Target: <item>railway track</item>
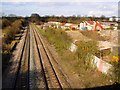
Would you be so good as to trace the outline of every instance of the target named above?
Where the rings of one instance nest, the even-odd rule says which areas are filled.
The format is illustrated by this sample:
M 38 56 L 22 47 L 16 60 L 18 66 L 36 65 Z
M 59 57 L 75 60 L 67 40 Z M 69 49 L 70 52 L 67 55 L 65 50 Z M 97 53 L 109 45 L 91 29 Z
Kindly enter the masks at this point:
M 54 57 L 52 53 L 53 52 L 51 46 L 50 48 L 50 44 L 45 40 L 44 40 L 43 36 L 41 35 L 39 36 L 42 38 L 43 38 L 42 42 L 43 40 L 44 42 L 44 43 L 46 47 L 45 47 L 48 53 L 51 60 L 51 62 L 54 66 L 55 71 L 57 72 L 57 76 L 58 76 L 62 84 L 62 87 L 65 88 L 71 88 L 70 81 L 68 77 L 63 70 L 63 69 L 60 65 L 57 60 L 59 58 Z M 39 28 L 37 26 L 33 27 L 37 29 L 38 32 Z M 39 31 L 38 33 L 40 34 Z
M 45 82 L 45 83 L 47 87 L 45 88 L 58 88 L 62 89 L 62 86 L 56 73 L 50 59 L 51 59 L 47 51 L 41 38 L 38 33 L 35 29 L 36 28 L 33 28 L 33 32 L 34 34 L 37 47 L 40 59 L 41 66 L 43 71 Z
M 31 43 L 30 50 L 30 69 L 29 73 L 30 73 L 29 81 L 30 85 L 30 89 L 37 88 L 44 88 L 48 89 L 47 84 L 46 78 L 44 72 L 44 70 L 42 64 L 40 60 L 41 58 L 40 57 L 42 56 L 40 56 L 37 44 L 35 36 L 33 32 L 33 29 L 30 25 L 30 36 L 31 34 L 30 43 L 31 41 L 30 45 Z
M 11 58 L 10 63 L 11 61 L 11 66 L 8 66 L 8 67 L 4 74 L 3 75 L 3 80 L 2 84 L 3 90 L 6 89 L 4 90 L 11 88 L 13 90 L 17 88 L 18 82 L 18 76 L 20 79 L 20 75 L 22 77 L 25 77 L 27 75 L 27 71 L 24 75 L 20 72 L 24 72 L 29 70 L 27 70 L 28 68 L 22 70 L 21 67 L 24 68 L 27 66 L 26 61 L 24 62 L 23 60 L 26 59 L 27 60 L 28 57 L 24 57 L 26 56 L 23 57 L 24 53 L 28 53 L 28 51 L 25 51 L 26 46 L 26 42 L 28 44 L 30 43 L 26 40 L 30 39 L 28 37 L 28 32 L 29 34 L 28 30 L 23 31 L 25 32 L 23 35 L 22 40 L 20 40 L 21 42 L 19 45 L 19 49 L 17 46 L 18 51 L 17 51 L 15 56 L 11 56 L 14 58 Z M 21 87 L 25 87 L 23 86 L 27 87 L 28 86 L 27 81 L 29 79 L 25 78 L 24 79 L 24 80 L 22 78 L 22 81 L 24 81 L 20 86 Z
M 29 89 L 29 77 L 28 79 L 29 76 L 29 72 L 28 74 L 29 70 L 29 58 L 30 54 L 29 56 L 30 52 L 29 49 L 30 51 L 30 38 L 29 40 L 30 36 L 29 30 L 27 30 L 27 31 L 24 44 L 20 58 L 18 69 L 16 75 L 15 81 L 14 84 L 14 88 L 13 86 L 14 90 L 15 90 L 19 88 L 24 89 Z
M 39 89 L 43 88 L 47 90 L 50 89 L 56 88 L 63 89 L 63 86 L 57 74 L 52 62 L 51 61 L 52 58 L 49 53 L 51 52 L 47 50 L 45 45 L 39 33 L 36 28 L 31 25 L 33 24 L 30 24 L 29 27 L 29 29 L 27 30 L 21 47 L 20 52 L 16 57 L 18 57 L 13 61 L 15 62 L 12 66 L 11 71 L 13 72 L 9 78 L 6 78 L 4 87 L 5 88 L 13 88 L 13 90 L 22 89 L 26 90 Z M 6 84 L 8 86 L 6 87 L 5 86 Z M 11 80 L 8 80 L 9 79 Z

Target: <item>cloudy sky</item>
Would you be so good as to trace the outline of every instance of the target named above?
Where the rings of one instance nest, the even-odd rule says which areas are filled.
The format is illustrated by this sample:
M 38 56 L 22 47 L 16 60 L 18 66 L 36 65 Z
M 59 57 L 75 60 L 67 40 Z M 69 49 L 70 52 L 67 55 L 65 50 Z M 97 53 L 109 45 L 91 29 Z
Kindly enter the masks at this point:
M 76 15 L 85 16 L 83 15 L 92 16 L 98 16 L 105 15 L 106 17 L 117 16 L 118 16 L 118 1 L 120 0 L 98 0 L 100 1 L 94 0 L 90 2 L 89 0 L 41 0 L 43 1 L 39 0 L 2 0 L 2 8 L 1 13 L 3 13 L 7 15 L 10 14 L 15 14 L 19 16 L 29 16 L 33 13 L 37 13 L 41 15 L 41 16 L 48 15 L 55 15 L 60 16 L 62 15 L 67 16 Z

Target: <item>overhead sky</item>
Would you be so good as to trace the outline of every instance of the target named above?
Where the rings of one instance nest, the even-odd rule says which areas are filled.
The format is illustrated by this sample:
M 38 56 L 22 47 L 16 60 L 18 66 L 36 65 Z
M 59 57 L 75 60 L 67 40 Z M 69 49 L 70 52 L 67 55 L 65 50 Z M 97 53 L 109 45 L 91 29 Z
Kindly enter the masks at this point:
M 2 0 L 2 11 L 0 13 L 3 13 L 7 15 L 11 14 L 15 14 L 19 16 L 29 16 L 33 13 L 37 13 L 42 16 L 47 15 L 55 15 L 60 16 L 62 15 L 67 16 L 76 15 L 85 16 L 83 15 L 90 16 L 98 16 L 105 15 L 106 17 L 117 16 L 118 16 L 118 1 L 120 0 L 98 0 L 100 1 L 94 0 L 91 1 L 87 0 Z

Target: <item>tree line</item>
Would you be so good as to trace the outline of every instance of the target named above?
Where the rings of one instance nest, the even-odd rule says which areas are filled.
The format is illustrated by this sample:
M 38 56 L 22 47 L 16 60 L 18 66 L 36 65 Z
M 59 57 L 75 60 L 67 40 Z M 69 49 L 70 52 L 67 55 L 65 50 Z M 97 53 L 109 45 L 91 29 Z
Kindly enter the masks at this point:
M 27 17 L 29 20 L 30 21 L 37 24 L 42 24 L 43 22 L 54 21 L 66 23 L 66 22 L 71 23 L 78 24 L 83 21 L 88 20 L 97 21 L 101 21 L 106 20 L 106 21 L 110 19 L 108 18 L 103 15 L 100 17 L 91 16 L 87 17 L 88 16 L 84 16 L 80 17 L 82 16 L 78 16 L 72 15 L 74 16 L 68 16 L 66 17 L 62 15 L 63 16 L 53 16 L 55 15 L 51 16 L 40 16 L 39 14 L 35 13 L 33 13 L 33 15 L 32 13 L 30 17 Z

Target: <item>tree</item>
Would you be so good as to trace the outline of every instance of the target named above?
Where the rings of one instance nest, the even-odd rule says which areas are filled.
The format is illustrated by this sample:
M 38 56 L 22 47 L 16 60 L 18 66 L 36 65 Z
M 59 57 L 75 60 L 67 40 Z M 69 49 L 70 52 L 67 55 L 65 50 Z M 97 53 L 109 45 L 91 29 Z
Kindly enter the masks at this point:
M 36 13 L 32 13 L 34 14 L 31 14 L 30 19 L 30 21 L 35 23 L 39 23 L 40 19 L 40 18 L 39 14 Z
M 22 26 L 22 21 L 24 20 L 20 19 L 18 20 L 17 20 L 14 22 L 13 23 L 11 28 L 12 28 L 14 34 L 15 34 L 19 33 Z
M 106 19 L 107 18 L 103 15 L 102 14 L 100 18 L 102 21 Z
M 17 17 L 17 15 L 13 14 L 9 14 L 8 17 Z
M 59 20 L 61 22 L 67 22 L 67 19 L 62 15 Z
M 112 16 L 113 21 L 116 21 L 116 16 Z

